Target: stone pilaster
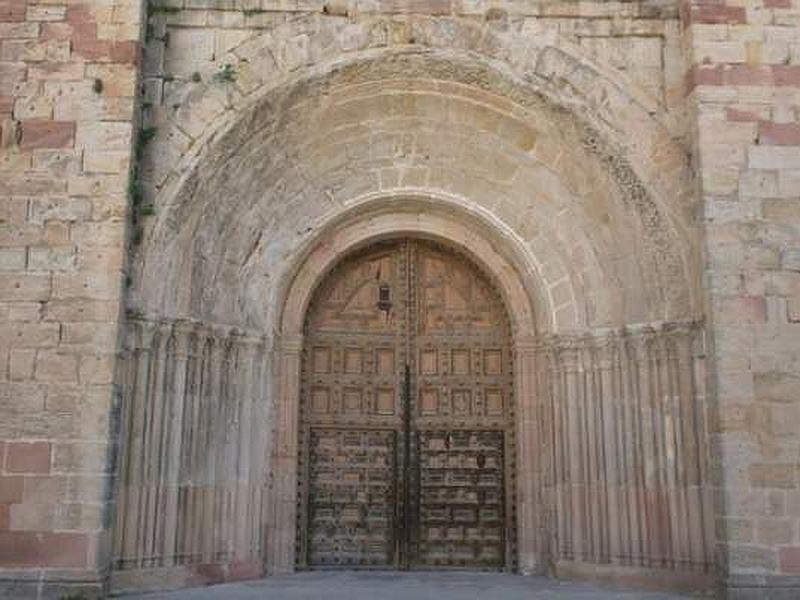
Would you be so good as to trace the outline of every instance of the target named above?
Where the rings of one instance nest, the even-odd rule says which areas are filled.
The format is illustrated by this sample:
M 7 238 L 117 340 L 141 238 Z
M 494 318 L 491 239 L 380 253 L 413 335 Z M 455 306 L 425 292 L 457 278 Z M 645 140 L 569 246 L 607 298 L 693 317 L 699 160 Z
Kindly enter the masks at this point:
M 112 462 L 109 441 L 115 434 L 113 378 L 124 269 L 127 192 L 141 18 L 141 0 L 7 0 L 0 3 L 0 268 L 3 272 L 0 287 L 0 445 L 5 459 L 0 469 L 0 533 L 0 586 L 11 586 L 14 597 L 100 592 L 108 568 Z
M 709 424 L 714 458 L 712 474 L 717 490 L 717 548 L 725 569 L 724 576 L 732 598 L 765 597 L 763 587 L 774 587 L 771 597 L 796 597 L 800 588 L 800 514 L 797 510 L 800 487 L 798 460 L 800 407 L 800 276 L 800 119 L 800 5 L 794 0 L 747 0 L 743 2 L 688 2 L 683 7 L 690 61 L 689 102 L 695 118 L 695 150 L 705 230 L 705 263 L 710 340 L 710 397 L 713 407 Z

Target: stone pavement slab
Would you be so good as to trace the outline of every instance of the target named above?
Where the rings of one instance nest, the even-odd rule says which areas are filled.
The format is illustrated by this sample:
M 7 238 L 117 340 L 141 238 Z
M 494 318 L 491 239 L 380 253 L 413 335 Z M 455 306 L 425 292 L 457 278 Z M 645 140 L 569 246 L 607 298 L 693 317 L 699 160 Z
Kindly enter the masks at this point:
M 589 584 L 562 581 L 539 577 L 529 577 L 492 573 L 441 572 L 395 572 L 373 571 L 364 572 L 322 571 L 272 577 L 257 581 L 227 584 L 204 588 L 133 596 L 142 600 L 389 600 L 683 600 L 692 596 L 656 592 L 632 591 Z

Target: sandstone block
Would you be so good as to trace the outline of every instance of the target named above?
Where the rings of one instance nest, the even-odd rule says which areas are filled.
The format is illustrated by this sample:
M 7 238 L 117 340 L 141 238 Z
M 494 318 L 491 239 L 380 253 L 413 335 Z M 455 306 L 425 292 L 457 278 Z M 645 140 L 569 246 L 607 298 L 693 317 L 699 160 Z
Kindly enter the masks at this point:
M 74 247 L 70 246 L 59 246 L 53 247 L 47 246 L 45 247 L 33 247 L 29 248 L 28 261 L 28 269 L 31 271 L 73 271 L 76 269 L 77 257 Z
M 779 436 L 797 436 L 797 428 L 796 424 L 800 422 L 800 406 L 785 406 L 779 405 L 770 407 L 772 422 L 771 430 L 774 435 Z
M 754 146 L 748 149 L 749 166 L 753 168 L 762 169 L 800 169 L 800 148 L 788 146 Z
M 0 21 L 9 22 L 20 22 L 25 20 L 27 7 L 27 0 L 3 0 L 0 4 Z
M 0 250 L 0 271 L 21 271 L 25 269 L 26 261 L 26 254 L 24 248 L 4 248 Z
M 62 353 L 53 350 L 39 352 L 37 359 L 35 376 L 38 381 L 57 383 L 78 383 L 78 360 L 75 355 Z
M 800 272 L 800 248 L 786 248 L 782 254 L 781 267 L 784 269 L 796 272 Z
M 91 272 L 78 272 L 69 274 L 55 273 L 53 277 L 53 287 L 52 298 L 57 299 L 84 298 L 103 300 L 112 300 L 119 295 L 121 283 L 119 272 Z
M 719 311 L 721 322 L 730 323 L 762 323 L 766 321 L 766 301 L 764 297 L 758 296 L 738 296 L 740 297 L 726 298 L 722 299 L 719 306 Z
M 53 471 L 67 474 L 76 473 L 103 473 L 107 471 L 107 445 L 103 443 L 77 442 L 55 443 L 53 450 Z
M 796 123 L 776 123 L 765 121 L 759 121 L 759 143 L 769 145 L 780 145 L 795 146 L 800 145 L 800 124 Z
M 11 350 L 9 354 L 9 379 L 13 381 L 20 381 L 31 380 L 33 377 L 36 353 L 35 350 Z
M 19 62 L 28 61 L 33 62 L 40 61 L 65 62 L 69 60 L 70 46 L 68 41 L 56 40 L 13 40 L 3 41 L 0 47 L 0 60 L 8 62 Z
M 4 276 L 4 285 L 0 287 L 0 301 L 42 301 L 46 300 L 50 297 L 51 285 L 51 279 L 49 275 L 18 274 L 13 273 Z
M 132 97 L 134 94 L 134 85 L 136 78 L 136 74 L 135 70 L 132 66 L 123 68 L 118 65 L 107 65 L 97 63 L 86 66 L 86 77 L 90 79 L 100 79 L 104 82 L 103 95 L 110 97 Z
M 92 121 L 78 121 L 75 145 L 79 148 L 84 148 L 114 150 L 128 150 L 131 142 L 132 128 L 131 123 L 118 123 L 102 121 L 98 122 Z
M 10 476 L 0 475 L 0 504 L 10 504 L 22 502 L 23 498 L 24 478 L 20 476 Z
M 800 217 L 800 203 L 795 199 L 788 198 L 786 199 L 772 199 L 764 201 L 762 210 L 764 219 L 773 223 L 783 223 L 796 222 Z
M 785 518 L 772 518 L 770 519 L 759 519 L 757 525 L 757 537 L 758 543 L 768 546 L 772 546 L 789 543 L 793 541 L 793 535 L 794 523 L 793 519 Z
M 53 114 L 53 102 L 51 98 L 40 96 L 34 97 L 26 97 L 18 98 L 15 102 L 13 115 L 16 120 L 43 119 L 50 119 Z
M 717 519 L 716 526 L 718 539 L 726 539 L 733 543 L 748 543 L 754 541 L 755 535 L 755 525 L 753 519 L 739 518 L 721 518 Z
M 48 442 L 12 442 L 7 442 L 6 469 L 7 473 L 26 474 L 46 474 L 50 472 L 51 462 L 51 444 Z
M 32 151 L 33 164 L 33 168 L 39 170 L 46 170 L 59 177 L 63 177 L 69 174 L 77 173 L 81 167 L 81 161 L 82 157 L 80 151 L 61 149 L 57 150 L 41 149 Z
M 65 182 L 59 179 L 38 174 L 10 175 L 7 173 L 0 177 L 0 195 L 13 196 L 32 196 L 48 194 L 58 194 L 66 189 Z M 40 140 L 39 140 L 46 148 L 49 143 L 57 144 L 55 141 Z
M 692 23 L 709 24 L 728 24 L 747 23 L 746 9 L 742 6 L 727 6 L 723 4 L 703 4 L 705 5 L 693 6 L 691 9 L 690 19 Z
M 797 401 L 800 388 L 800 376 L 789 372 L 771 371 L 769 372 L 758 372 L 754 374 L 754 387 L 756 399 L 761 402 L 793 403 Z
M 10 225 L 21 225 L 26 221 L 27 215 L 28 199 L 17 197 L 0 197 L 0 239 L 13 239 L 13 237 Z M 0 241 L 0 246 L 4 243 Z
M 86 97 L 80 96 L 60 96 L 55 98 L 53 119 L 66 121 L 84 119 L 89 119 L 101 121 L 124 120 L 133 112 L 133 98 L 119 97 L 108 97 L 95 95 Z
M 32 5 L 28 7 L 27 14 L 27 19 L 30 21 L 59 21 L 64 19 L 66 15 L 66 5 Z
M 796 575 L 800 575 L 800 546 L 789 546 L 780 548 L 778 552 L 779 558 L 780 569 L 782 573 Z
M 67 300 L 53 300 L 44 305 L 44 321 L 60 321 L 108 322 L 118 318 L 120 311 L 120 301 L 103 301 L 80 298 Z
M 54 85 L 54 82 L 64 81 L 73 82 L 71 86 L 78 86 L 77 82 L 82 82 L 84 73 L 84 67 L 81 63 L 71 62 L 56 62 L 44 61 L 36 63 L 31 63 L 28 69 L 28 82 L 44 82 L 45 92 L 46 97 L 50 98 L 56 103 L 67 88 L 63 86 Z M 56 120 L 63 120 L 68 121 L 73 119 L 61 119 L 56 116 Z M 86 95 L 88 95 L 88 86 L 86 86 Z
M 6 320 L 11 322 L 18 321 L 35 321 L 37 322 L 41 320 L 41 313 L 42 303 L 36 302 L 20 302 L 18 303 L 9 303 L 2 305 L 6 315 Z
M 98 503 L 87 503 L 65 503 L 57 505 L 53 517 L 54 528 L 58 530 L 89 531 L 101 530 L 104 526 L 104 515 L 105 505 Z
M 793 489 L 797 487 L 797 482 L 798 466 L 792 463 L 778 464 L 760 463 L 750 464 L 749 470 L 750 482 L 755 487 Z
M 126 179 L 119 174 L 109 175 L 88 174 L 80 173 L 68 178 L 67 192 L 72 196 L 97 196 L 110 193 L 119 193 L 126 189 Z
M 77 223 L 73 226 L 72 233 L 72 239 L 80 248 L 99 247 L 120 247 L 125 238 L 125 223 L 121 221 L 111 221 L 109 222 L 89 222 Z
M 709 41 L 694 44 L 695 60 L 702 63 L 744 63 L 746 60 L 745 44 L 741 41 Z
M 53 529 L 55 508 L 51 499 L 41 498 L 34 502 L 27 502 L 10 506 L 10 529 L 14 531 L 48 531 Z
M 31 200 L 29 212 L 29 222 L 39 224 L 54 220 L 61 221 L 79 221 L 88 220 L 91 215 L 91 204 L 88 200 L 79 198 L 59 197 L 51 197 L 49 198 L 35 198 Z
M 46 566 L 52 568 L 71 568 L 86 567 L 87 563 L 89 547 L 89 540 L 87 534 L 77 533 L 40 533 L 17 531 L 0 532 L 0 563 L 12 568 L 17 567 L 26 567 Z
M 126 150 L 101 150 L 87 149 L 84 153 L 84 170 L 88 173 L 118 173 L 127 171 L 130 160 L 130 151 Z
M 800 196 L 800 170 L 794 169 L 784 169 L 780 171 L 778 178 L 778 191 L 776 195 L 780 197 L 796 198 Z
M 793 517 L 800 517 L 800 491 L 786 491 L 786 515 Z
M 103 355 L 99 356 L 93 355 L 81 357 L 79 376 L 81 383 L 88 384 L 111 384 L 114 380 L 114 371 L 115 357 L 112 355 Z
M 772 68 L 775 86 L 780 86 L 795 87 L 800 86 L 800 65 L 773 65 Z
M 13 414 L 18 412 L 26 414 L 39 411 L 43 408 L 44 402 L 45 391 L 41 385 L 28 383 L 18 383 L 14 382 L 0 386 L 0 405 Z M 24 433 L 20 431 L 15 429 L 4 436 L 0 436 L 8 439 L 24 437 Z M 0 427 L 4 424 L 0 419 Z
M 12 151 L 5 152 L 0 155 L 0 172 L 4 172 L 3 175 L 7 177 L 11 177 L 15 174 L 22 172 L 30 168 L 32 155 L 31 152 Z M 0 123 L 0 147 L 5 146 L 9 146 L 16 143 L 16 122 L 12 122 L 12 126 L 6 128 L 10 135 L 8 140 L 2 137 L 2 133 L 3 123 Z
M 44 120 L 30 120 L 22 122 L 22 136 L 20 142 L 20 148 L 24 149 L 45 148 L 63 148 L 72 147 L 74 140 L 74 132 L 75 126 L 74 122 L 63 122 Z
M 59 328 L 55 323 L 10 323 L 6 324 L 0 324 L 0 338 L 8 342 L 15 348 L 37 348 L 54 345 L 58 342 Z
M 729 545 L 726 550 L 729 563 L 729 568 L 736 571 L 740 570 L 753 571 L 773 571 L 777 565 L 777 553 L 775 549 L 763 546 L 753 545 L 738 544 L 736 545 Z

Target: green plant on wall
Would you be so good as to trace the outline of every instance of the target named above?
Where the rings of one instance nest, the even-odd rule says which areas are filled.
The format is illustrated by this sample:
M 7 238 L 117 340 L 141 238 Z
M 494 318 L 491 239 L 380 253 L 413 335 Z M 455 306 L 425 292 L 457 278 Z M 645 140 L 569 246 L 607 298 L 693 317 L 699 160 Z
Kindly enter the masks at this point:
M 237 77 L 237 73 L 233 65 L 229 64 L 225 64 L 214 76 L 214 80 L 217 82 L 234 82 Z

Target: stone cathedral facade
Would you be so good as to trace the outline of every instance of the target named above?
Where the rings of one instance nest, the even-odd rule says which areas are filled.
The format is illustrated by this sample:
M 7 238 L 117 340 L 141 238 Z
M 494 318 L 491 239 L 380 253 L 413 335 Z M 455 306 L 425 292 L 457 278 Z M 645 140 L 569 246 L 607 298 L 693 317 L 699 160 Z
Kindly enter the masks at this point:
M 491 569 L 716 593 L 727 599 L 800 598 L 800 3 L 786 0 L 0 0 L 0 593 L 13 598 L 97 597 L 130 591 L 195 586 L 312 568 L 346 567 Z

